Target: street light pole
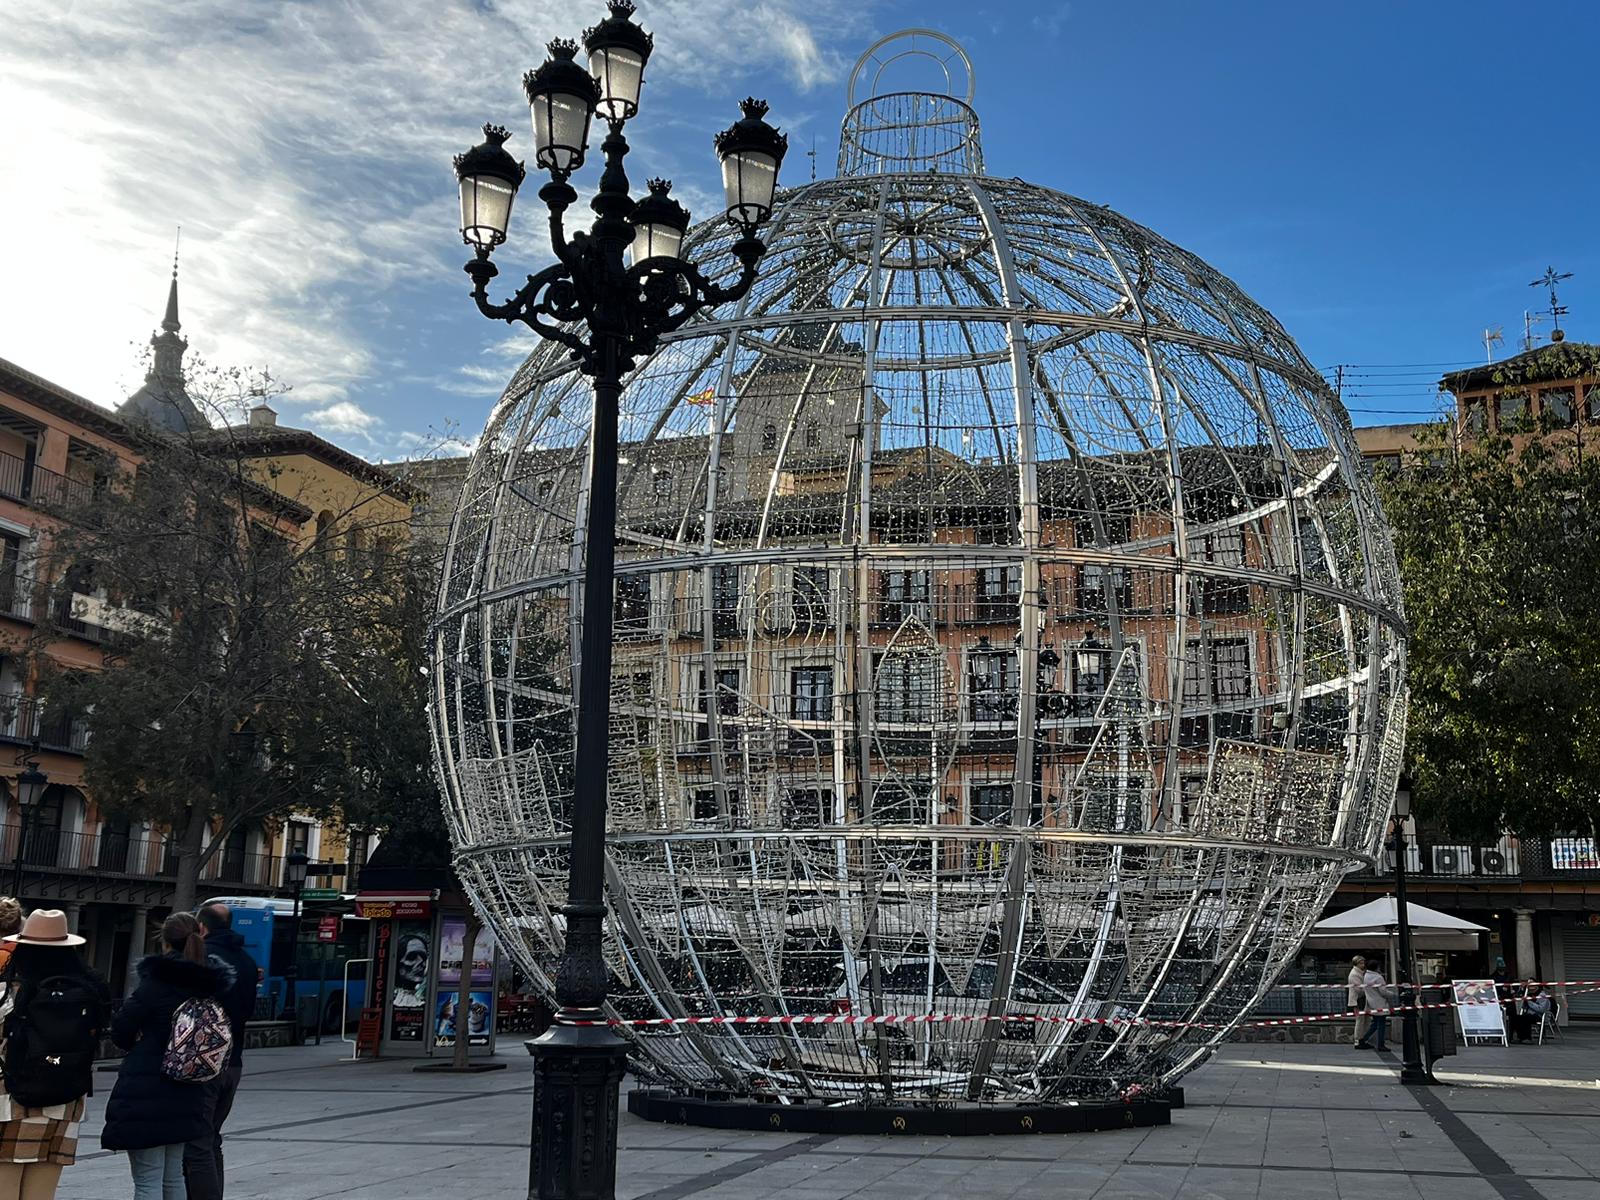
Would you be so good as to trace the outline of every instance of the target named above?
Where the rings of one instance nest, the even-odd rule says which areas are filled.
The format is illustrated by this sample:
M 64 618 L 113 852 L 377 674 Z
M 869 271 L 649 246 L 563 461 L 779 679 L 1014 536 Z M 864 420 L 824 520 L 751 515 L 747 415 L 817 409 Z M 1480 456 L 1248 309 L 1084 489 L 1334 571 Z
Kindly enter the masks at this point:
M 19 773 L 16 784 L 16 798 L 18 810 L 18 839 L 15 857 L 12 895 L 21 902 L 26 842 L 29 819 L 48 782 L 48 776 L 40 769 L 36 760 L 30 758 L 25 761 L 23 770 Z M 37 744 L 33 750 L 37 754 Z
M 1422 1057 L 1418 1013 L 1415 1007 L 1415 973 L 1406 885 L 1406 865 L 1407 849 L 1405 833 L 1410 815 L 1410 789 L 1403 781 L 1396 793 L 1393 826 L 1393 847 L 1395 854 L 1395 895 L 1398 912 L 1399 961 L 1396 965 L 1398 988 L 1398 1003 L 1402 1009 L 1402 1057 L 1401 1082 L 1409 1084 L 1432 1084 L 1437 1082 Z
M 285 970 L 285 977 L 287 998 L 286 1005 L 295 1025 L 296 1037 L 299 1027 L 298 996 L 297 992 L 302 895 L 309 864 L 309 857 L 304 852 L 294 851 L 285 856 L 285 881 L 293 890 L 293 907 L 291 951 Z
M 526 171 L 503 147 L 510 134 L 486 124 L 485 142 L 456 158 L 464 240 L 476 253 L 466 265 L 476 306 L 487 318 L 524 324 L 567 349 L 593 389 L 570 851 L 563 954 L 554 984 L 559 1008 L 552 1029 L 527 1045 L 535 1060 L 535 1105 L 529 1195 L 544 1200 L 609 1200 L 614 1196 L 618 1093 L 628 1045 L 602 1021 L 609 980 L 602 952 L 618 429 L 623 380 L 636 361 L 703 308 L 739 299 L 749 291 L 765 246 L 755 233 L 769 218 L 787 138 L 765 122 L 766 103 L 746 99 L 742 119 L 714 139 L 723 170 L 727 218 L 741 233 L 729 249 L 742 268 L 731 287 L 715 285 L 679 256 L 691 218 L 663 180 L 650 180 L 648 195 L 636 202 L 629 194 L 624 126 L 635 113 L 653 38 L 633 22 L 630 0 L 610 0 L 608 17 L 583 35 L 589 70 L 575 64 L 576 42 L 550 42 L 550 59 L 523 79 L 534 128 L 534 160 L 550 177 L 537 193 L 547 208 L 555 263 L 536 274 L 506 303 L 491 303 L 486 290 L 498 271 L 489 256 L 506 238 L 512 205 Z M 566 234 L 563 217 L 578 195 L 567 180 L 583 163 L 594 114 L 607 120 L 603 172 L 591 206 L 597 216 L 587 233 Z

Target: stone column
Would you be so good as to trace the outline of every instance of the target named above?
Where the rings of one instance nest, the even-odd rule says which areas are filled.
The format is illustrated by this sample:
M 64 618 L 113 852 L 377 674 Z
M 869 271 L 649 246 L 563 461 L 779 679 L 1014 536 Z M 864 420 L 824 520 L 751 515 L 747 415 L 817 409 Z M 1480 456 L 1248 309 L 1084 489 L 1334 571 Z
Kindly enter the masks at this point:
M 149 906 L 140 906 L 135 908 L 132 932 L 129 945 L 129 956 L 123 995 L 131 995 L 138 983 L 137 968 L 139 962 L 144 957 L 148 938 Z
M 1523 980 L 1537 977 L 1536 955 L 1533 925 L 1534 910 L 1516 907 L 1513 911 L 1516 920 L 1515 937 L 1516 978 Z
M 73 902 L 63 902 L 62 908 L 67 921 L 68 931 L 73 934 L 81 933 L 80 927 L 82 904 Z

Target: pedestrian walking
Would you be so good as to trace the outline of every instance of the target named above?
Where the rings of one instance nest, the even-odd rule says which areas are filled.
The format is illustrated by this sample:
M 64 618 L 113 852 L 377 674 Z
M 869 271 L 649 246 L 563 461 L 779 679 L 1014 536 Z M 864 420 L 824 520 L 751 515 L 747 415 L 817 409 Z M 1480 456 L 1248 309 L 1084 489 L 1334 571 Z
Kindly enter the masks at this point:
M 188 1143 L 184 1153 L 184 1170 L 188 1200 L 221 1200 L 224 1193 L 224 1173 L 222 1129 L 230 1113 L 243 1070 L 244 1029 L 255 1009 L 258 981 L 258 966 L 244 948 L 244 939 L 231 929 L 232 911 L 226 904 L 213 904 L 199 910 L 197 917 L 202 927 L 207 957 L 227 964 L 235 974 L 232 985 L 220 999 L 234 1036 L 229 1061 L 221 1076 L 207 1084 L 206 1113 L 208 1127 L 202 1135 Z
M 1363 1011 L 1365 1006 L 1364 1002 L 1363 983 L 1367 960 L 1359 954 L 1351 959 L 1352 965 L 1347 977 L 1347 1011 L 1358 1011 L 1354 1024 L 1353 1043 L 1359 1046 L 1368 1033 L 1370 1021 Z
M 134 1186 L 134 1200 L 184 1200 L 183 1160 L 187 1143 L 207 1136 L 211 1127 L 207 1106 L 209 1090 L 207 1083 L 181 1082 L 168 1076 L 163 1068 L 177 1009 L 191 998 L 223 1000 L 234 982 L 233 969 L 219 959 L 208 959 L 199 921 L 189 913 L 176 913 L 166 919 L 161 930 L 162 953 L 146 957 L 137 965 L 138 986 L 111 1021 L 112 1040 L 127 1051 L 107 1108 L 101 1142 L 103 1149 L 128 1151 Z
M 110 992 L 104 981 L 87 967 L 76 948 L 86 940 L 71 933 L 64 912 L 40 909 L 20 923 L 20 907 L 13 898 L 0 899 L 0 923 L 13 923 L 4 939 L 5 961 L 0 971 L 0 1035 L 5 1039 L 0 1054 L 3 1070 L 0 1089 L 0 1200 L 50 1200 L 55 1196 L 63 1169 L 75 1162 L 79 1126 L 92 1088 L 93 1063 L 110 1006 Z
M 1375 1049 L 1381 1052 L 1387 1050 L 1386 1037 L 1389 1017 L 1387 1011 L 1394 1002 L 1394 993 L 1380 972 L 1370 965 L 1364 973 L 1362 988 L 1367 1011 L 1370 1015 L 1372 1026 L 1368 1036 L 1375 1038 L 1375 1046 L 1362 1039 L 1355 1044 L 1362 1049 Z

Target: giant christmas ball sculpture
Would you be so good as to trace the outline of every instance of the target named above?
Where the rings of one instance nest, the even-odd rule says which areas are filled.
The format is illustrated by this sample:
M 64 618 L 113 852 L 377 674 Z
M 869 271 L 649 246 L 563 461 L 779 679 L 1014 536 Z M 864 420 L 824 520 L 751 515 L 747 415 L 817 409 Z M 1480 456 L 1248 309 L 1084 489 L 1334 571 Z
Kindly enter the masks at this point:
M 1199 1061 L 1276 979 L 1344 873 L 1375 849 L 1399 769 L 1405 709 L 1403 624 L 1391 540 L 1342 407 L 1276 320 L 1206 263 L 1113 211 L 1037 185 L 985 175 L 966 55 L 941 36 L 918 31 L 883 40 L 853 75 L 837 175 L 783 193 L 759 283 L 745 300 L 688 323 L 635 371 L 622 404 L 607 878 L 611 1006 L 642 1075 L 679 1089 L 839 1103 L 1089 1100 L 1172 1082 Z M 458 868 L 505 950 L 548 990 L 563 926 L 590 387 L 557 346 L 530 355 L 495 408 L 472 462 L 450 540 L 433 638 L 434 726 Z M 691 230 L 694 258 L 736 268 L 721 219 Z M 942 90 L 891 90 L 914 67 L 933 67 Z M 688 1022 L 700 1017 L 796 1017 L 792 1022 Z

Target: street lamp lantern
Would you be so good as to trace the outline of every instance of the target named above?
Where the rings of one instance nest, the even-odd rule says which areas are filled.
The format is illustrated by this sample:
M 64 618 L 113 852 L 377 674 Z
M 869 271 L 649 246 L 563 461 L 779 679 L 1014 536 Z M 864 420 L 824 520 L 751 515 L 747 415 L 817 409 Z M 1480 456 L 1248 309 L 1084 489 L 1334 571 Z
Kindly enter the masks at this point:
M 18 775 L 16 793 L 19 808 L 26 811 L 32 811 L 37 805 L 48 782 L 48 775 L 41 770 L 36 762 L 30 761 L 25 764 L 25 769 Z
M 653 47 L 653 37 L 631 20 L 636 6 L 628 0 L 610 0 L 608 18 L 584 32 L 584 47 L 588 55 L 589 70 L 600 91 L 596 111 L 609 122 L 625 121 L 637 113 L 642 86 L 644 68 Z
M 765 101 L 747 97 L 741 104 L 742 119 L 715 136 L 715 147 L 722 164 L 728 219 L 749 233 L 770 218 L 779 169 L 787 148 L 787 137 L 763 120 L 769 108 Z
M 1396 821 L 1401 827 L 1409 819 L 1411 810 L 1411 793 L 1408 785 L 1403 778 L 1396 789 L 1393 814 Z M 1396 832 L 1403 836 L 1403 827 Z
M 285 884 L 297 891 L 303 887 L 308 871 L 309 859 L 306 854 L 296 851 L 285 856 Z
M 600 87 L 590 75 L 574 61 L 577 47 L 571 40 L 557 39 L 548 44 L 550 57 L 538 68 L 527 73 L 524 78 L 524 88 L 530 107 L 535 145 L 535 163 L 562 179 L 582 166 L 588 143 L 589 126 L 601 93 Z
M 527 1045 L 535 1060 L 535 1126 L 529 1192 L 546 1200 L 607 1200 L 614 1195 L 618 1097 L 628 1046 L 604 1021 L 609 974 L 604 957 L 607 795 L 619 418 L 624 378 L 638 360 L 703 309 L 741 299 L 751 290 L 765 246 L 755 232 L 769 218 L 786 138 L 764 121 L 767 104 L 746 99 L 743 120 L 716 137 L 737 236 L 727 250 L 740 269 L 728 283 L 714 282 L 682 254 L 691 216 L 659 178 L 638 202 L 629 193 L 624 125 L 635 113 L 653 38 L 633 22 L 630 0 L 611 0 L 609 16 L 584 34 L 589 71 L 575 64 L 576 43 L 551 41 L 549 59 L 524 79 L 535 134 L 534 162 L 551 176 L 538 194 L 549 212 L 553 261 L 503 303 L 490 300 L 487 285 L 499 274 L 489 252 L 503 240 L 521 170 L 502 149 L 503 131 L 489 129 L 491 143 L 456 160 L 462 188 L 463 237 L 477 252 L 464 268 L 473 281 L 473 301 L 486 318 L 523 324 L 568 350 L 593 387 L 577 695 L 572 816 L 563 956 L 553 982 L 559 1007 L 551 1030 Z M 609 124 L 601 148 L 605 164 L 590 206 L 597 215 L 588 230 L 567 235 L 565 216 L 578 197 L 568 178 L 584 161 L 590 122 L 597 111 Z
M 634 236 L 630 251 L 632 263 L 637 265 L 653 258 L 678 258 L 691 219 L 688 210 L 670 196 L 671 181 L 653 178 L 648 184 L 649 194 L 636 205 L 627 220 L 634 226 Z
M 1077 671 L 1080 677 L 1096 675 L 1101 669 L 1104 647 L 1090 630 L 1074 652 Z
M 505 128 L 486 123 L 483 130 L 486 140 L 454 159 L 460 194 L 462 238 L 485 255 L 506 240 L 513 200 L 525 176 L 525 167 L 503 148 L 510 135 Z

